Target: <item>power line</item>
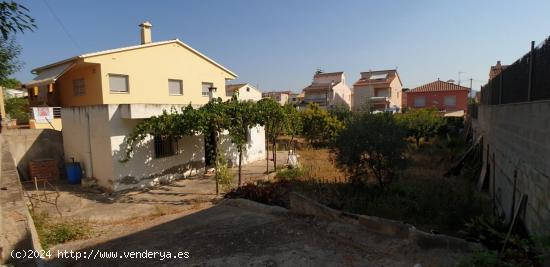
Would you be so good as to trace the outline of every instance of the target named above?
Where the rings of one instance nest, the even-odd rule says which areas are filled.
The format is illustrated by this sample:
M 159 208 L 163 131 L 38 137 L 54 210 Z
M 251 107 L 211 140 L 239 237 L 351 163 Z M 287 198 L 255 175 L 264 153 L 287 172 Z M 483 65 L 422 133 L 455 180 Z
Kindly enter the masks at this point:
M 52 15 L 56 20 L 64 32 L 70 40 L 80 53 L 82 53 L 83 50 L 82 49 L 66 28 L 60 19 L 56 14 L 49 4 L 48 4 L 47 0 L 45 0 L 43 1 L 48 9 Z

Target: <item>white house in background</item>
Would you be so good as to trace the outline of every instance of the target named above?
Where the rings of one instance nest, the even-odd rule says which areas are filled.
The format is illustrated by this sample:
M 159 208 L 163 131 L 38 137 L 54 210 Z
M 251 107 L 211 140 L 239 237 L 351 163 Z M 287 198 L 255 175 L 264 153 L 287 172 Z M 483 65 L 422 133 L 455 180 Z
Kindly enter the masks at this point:
M 359 109 L 366 106 L 373 110 L 391 110 L 398 111 L 402 108 L 403 100 L 402 83 L 398 74 L 397 70 L 381 70 L 379 71 L 375 71 L 361 72 L 361 77 L 353 86 L 353 105 L 354 109 Z
M 176 141 L 168 136 L 149 136 L 135 148 L 133 157 L 127 162 L 121 162 L 125 153 L 125 136 L 132 132 L 139 122 L 173 108 L 179 109 L 189 104 L 198 107 L 207 103 L 216 91 L 219 97 L 227 99 L 225 91 L 226 80 L 236 79 L 237 75 L 210 58 L 177 39 L 152 43 L 151 36 L 151 24 L 145 21 L 141 26 L 141 44 L 115 49 L 80 55 L 38 68 L 32 71 L 38 76 L 24 85 L 29 91 L 30 101 L 39 101 L 45 106 L 61 107 L 62 130 L 65 160 L 69 161 L 73 158 L 81 164 L 85 172 L 85 181 L 94 181 L 101 187 L 113 191 L 150 186 L 161 182 L 189 176 L 204 170 L 205 158 L 205 143 L 202 135 L 186 137 Z
M 265 132 L 263 126 L 257 126 L 249 129 L 248 141 L 246 148 L 246 153 L 244 153 L 243 162 L 244 164 L 258 160 L 265 159 Z M 229 98 L 238 92 L 238 99 L 242 101 L 253 101 L 255 102 L 262 99 L 262 93 L 249 83 L 245 83 L 243 84 L 232 84 L 226 85 L 226 96 Z M 226 156 L 228 160 L 228 165 L 237 165 L 239 157 L 235 148 L 228 140 L 227 136 L 222 143 L 221 151 L 227 151 Z
M 346 80 L 344 72 L 335 72 L 331 73 L 316 73 L 311 84 L 303 89 L 304 96 L 302 101 L 303 105 L 307 105 L 309 103 L 317 103 L 319 106 L 324 108 L 336 106 L 342 106 L 349 109 L 352 105 L 351 99 L 352 95 L 351 90 L 346 83 Z

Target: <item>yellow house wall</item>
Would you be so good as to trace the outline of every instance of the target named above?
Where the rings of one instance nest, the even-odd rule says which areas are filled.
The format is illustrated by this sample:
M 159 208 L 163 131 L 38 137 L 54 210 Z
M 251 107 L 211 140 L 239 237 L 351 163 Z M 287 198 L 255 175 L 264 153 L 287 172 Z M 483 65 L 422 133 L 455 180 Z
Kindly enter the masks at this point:
M 206 104 L 209 98 L 202 95 L 202 82 L 212 82 L 217 89 L 216 95 L 227 99 L 225 91 L 225 80 L 234 78 L 233 76 L 184 47 L 175 43 L 170 43 L 157 46 L 114 53 L 86 58 L 85 62 L 101 64 L 101 85 L 103 97 L 103 104 L 134 104 L 138 103 L 159 104 Z M 109 85 L 109 74 L 115 74 L 128 75 L 129 83 L 129 93 L 110 92 Z M 183 80 L 183 95 L 179 96 L 169 95 L 168 84 L 169 79 Z
M 55 93 L 59 96 L 60 103 L 62 107 L 68 107 L 92 105 L 101 104 L 102 102 L 101 67 L 96 64 L 84 64 L 80 63 L 62 75 L 55 83 L 54 90 L 59 90 Z M 85 90 L 85 95 L 75 96 L 73 89 L 73 80 L 84 78 Z

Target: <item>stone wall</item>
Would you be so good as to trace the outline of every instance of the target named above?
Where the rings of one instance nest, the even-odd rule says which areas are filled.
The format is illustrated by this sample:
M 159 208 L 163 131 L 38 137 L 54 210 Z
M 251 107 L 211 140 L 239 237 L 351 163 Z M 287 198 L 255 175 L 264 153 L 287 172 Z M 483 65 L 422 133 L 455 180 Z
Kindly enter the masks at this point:
M 484 155 L 483 153 L 484 164 L 488 167 L 489 189 L 499 212 L 506 217 L 507 221 L 511 220 L 523 193 L 528 197 L 525 213 L 521 214 L 524 218 L 525 227 L 533 234 L 550 235 L 550 101 L 536 101 L 538 102 L 508 104 L 504 105 L 479 105 L 478 120 L 473 120 L 473 128 L 475 136 L 483 135 Z

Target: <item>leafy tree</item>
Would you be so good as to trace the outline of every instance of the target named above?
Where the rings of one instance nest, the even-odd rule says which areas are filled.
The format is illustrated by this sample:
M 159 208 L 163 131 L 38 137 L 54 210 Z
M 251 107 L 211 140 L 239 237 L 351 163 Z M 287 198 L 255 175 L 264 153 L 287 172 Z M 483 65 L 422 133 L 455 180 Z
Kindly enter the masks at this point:
M 13 1 L 2 1 L 0 4 L 0 31 L 4 39 L 8 39 L 9 35 L 13 33 L 19 32 L 23 32 L 28 30 L 32 31 L 36 28 L 35 21 L 29 14 L 29 9 L 22 5 Z
M 254 102 L 250 101 L 238 101 L 238 94 L 232 97 L 232 99 L 227 102 L 226 111 L 226 116 L 229 121 L 227 129 L 231 138 L 232 143 L 236 146 L 239 154 L 238 173 L 238 185 L 241 186 L 241 176 L 242 164 L 243 150 L 245 150 L 248 139 L 249 130 L 258 124 L 256 114 L 256 106 Z
M 302 129 L 302 121 L 300 115 L 300 113 L 293 104 L 287 104 L 283 106 L 287 122 L 286 133 L 286 134 L 290 136 L 291 138 L 289 142 L 289 152 L 290 154 L 290 149 L 295 150 L 294 145 L 294 137 L 301 133 Z
M 339 105 L 338 105 L 329 109 L 329 114 L 336 118 L 340 121 L 346 124 L 350 121 L 352 116 L 352 112 L 347 107 Z
M 17 98 L 13 97 L 15 98 L 9 98 L 5 99 L 5 109 L 6 113 L 10 116 L 11 119 L 14 119 L 20 121 L 28 121 L 29 117 L 29 103 L 27 98 Z
M 21 64 L 17 58 L 21 51 L 21 47 L 12 39 L 8 40 L 0 38 L 0 84 L 4 86 L 10 85 L 11 79 L 8 77 L 20 69 Z
M 335 142 L 337 163 L 352 173 L 352 181 L 355 183 L 364 183 L 363 177 L 367 177 L 370 173 L 374 175 L 378 181 L 380 188 L 383 189 L 385 181 L 391 181 L 394 176 L 397 169 L 402 166 L 403 160 L 403 154 L 406 148 L 405 135 L 404 131 L 395 120 L 391 114 L 384 113 L 378 114 L 372 114 L 364 112 L 354 116 L 347 127 L 341 131 Z
M 270 141 L 272 146 L 273 162 L 274 169 L 276 170 L 276 140 L 281 134 L 285 132 L 287 125 L 287 121 L 284 110 L 277 102 L 270 98 L 264 98 L 257 102 L 258 113 L 257 113 L 259 117 L 258 122 L 265 127 L 266 139 L 266 155 L 268 155 L 268 141 Z M 269 161 L 267 156 L 266 158 L 266 174 L 269 170 Z
M 418 148 L 420 141 L 421 138 L 428 138 L 436 135 L 439 130 L 445 123 L 444 119 L 439 115 L 435 109 L 411 109 L 405 113 L 397 115 L 398 122 L 404 127 L 407 131 L 408 136 L 414 137 Z
M 317 104 L 310 103 L 307 109 L 301 112 L 302 124 L 302 133 L 305 138 L 312 144 L 318 144 L 332 142 L 337 136 L 340 130 L 344 129 L 344 124 L 335 117 L 330 115 L 326 110 L 322 109 L 321 110 Z
M 7 78 L 5 79 L 0 81 L 0 86 L 2 86 L 6 88 L 20 88 L 21 86 L 21 82 L 18 80 L 14 78 Z

